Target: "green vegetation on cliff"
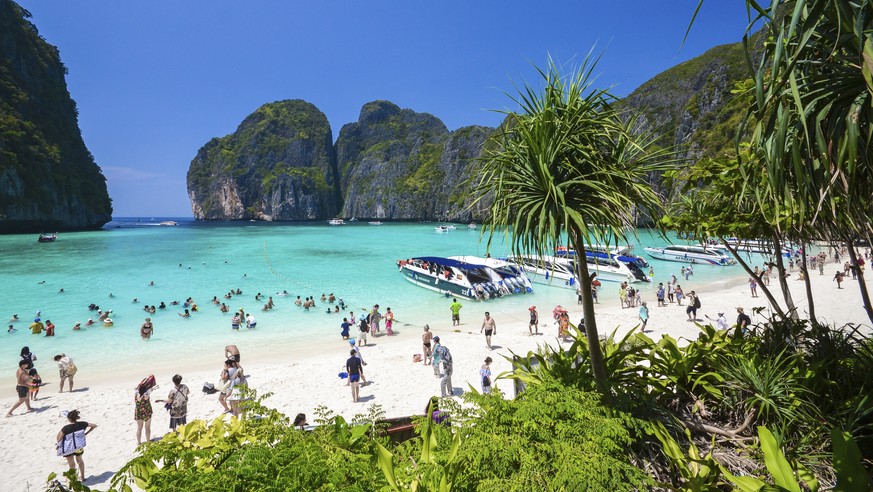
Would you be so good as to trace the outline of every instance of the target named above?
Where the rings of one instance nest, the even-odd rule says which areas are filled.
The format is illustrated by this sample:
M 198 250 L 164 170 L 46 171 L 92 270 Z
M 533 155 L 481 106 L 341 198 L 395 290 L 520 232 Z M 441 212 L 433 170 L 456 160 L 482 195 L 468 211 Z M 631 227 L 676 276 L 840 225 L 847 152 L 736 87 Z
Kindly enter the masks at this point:
M 104 178 L 82 139 L 77 120 L 78 112 L 65 84 L 66 68 L 61 61 L 58 50 L 43 39 L 29 19 L 31 14 L 10 0 L 0 0 L 0 232 L 31 231 L 45 229 L 80 229 L 100 227 L 111 218 L 111 205 Z
M 263 105 L 245 119 L 233 134 L 213 139 L 204 146 L 192 162 L 188 172 L 188 188 L 196 218 L 207 219 L 315 220 L 331 216 L 339 208 L 336 170 L 330 126 L 325 116 L 313 104 L 300 100 L 286 100 Z

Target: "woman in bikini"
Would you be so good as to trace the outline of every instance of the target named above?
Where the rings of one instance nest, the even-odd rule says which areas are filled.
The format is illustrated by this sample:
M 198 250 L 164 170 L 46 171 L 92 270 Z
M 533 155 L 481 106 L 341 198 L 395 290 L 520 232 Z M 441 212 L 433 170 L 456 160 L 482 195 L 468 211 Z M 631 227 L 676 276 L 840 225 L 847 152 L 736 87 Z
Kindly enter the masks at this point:
M 431 363 L 432 353 L 432 342 L 433 334 L 431 333 L 428 325 L 424 325 L 424 332 L 422 336 L 422 342 L 424 365 L 428 365 Z

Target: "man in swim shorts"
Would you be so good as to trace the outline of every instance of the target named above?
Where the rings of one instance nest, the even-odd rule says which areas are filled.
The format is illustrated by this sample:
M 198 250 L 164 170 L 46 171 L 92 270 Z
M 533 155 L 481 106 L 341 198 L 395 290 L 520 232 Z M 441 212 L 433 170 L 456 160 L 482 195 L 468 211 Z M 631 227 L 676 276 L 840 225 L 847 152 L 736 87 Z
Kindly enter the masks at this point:
M 484 330 L 486 342 L 486 345 L 489 350 L 492 350 L 491 343 L 491 336 L 496 333 L 496 323 L 493 318 L 490 317 L 490 313 L 486 311 L 482 326 L 480 329 L 480 334 Z
M 16 375 L 16 389 L 18 397 L 18 400 L 7 413 L 5 417 L 11 417 L 14 410 L 24 403 L 26 405 L 28 412 L 32 411 L 29 401 L 29 389 L 30 377 L 28 373 L 28 369 L 29 361 L 25 360 L 21 360 Z
M 241 362 L 240 361 L 240 352 L 236 345 L 229 345 L 225 347 L 225 360 L 232 360 L 237 363 Z
M 363 372 L 361 359 L 356 356 L 356 352 L 353 348 L 350 352 L 350 357 L 346 363 L 346 368 L 350 382 L 353 402 L 358 403 L 359 387 L 359 382 Z

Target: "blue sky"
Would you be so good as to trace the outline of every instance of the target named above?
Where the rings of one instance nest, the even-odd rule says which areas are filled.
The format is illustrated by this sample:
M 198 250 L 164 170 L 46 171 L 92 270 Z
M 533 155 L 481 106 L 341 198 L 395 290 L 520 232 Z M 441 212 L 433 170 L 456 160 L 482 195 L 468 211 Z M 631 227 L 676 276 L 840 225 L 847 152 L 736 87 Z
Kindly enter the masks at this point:
M 543 66 L 549 54 L 570 66 L 594 47 L 605 54 L 597 70 L 599 85 L 612 87 L 615 95 L 625 95 L 658 73 L 718 45 L 739 41 L 746 25 L 745 8 L 741 0 L 707 0 L 684 47 L 680 44 L 698 0 L 566 1 L 545 2 L 501 1 L 258 1 L 201 0 L 136 2 L 124 1 L 21 0 L 42 35 L 58 48 L 69 71 L 67 85 L 79 108 L 79 121 L 85 141 L 106 176 L 116 216 L 192 216 L 184 179 L 191 160 L 209 139 L 231 133 L 247 114 L 266 102 L 299 98 L 313 103 L 328 116 L 335 139 L 342 125 L 356 120 L 363 103 L 387 98 L 402 107 L 434 114 L 451 129 L 471 124 L 496 125 L 501 118 L 491 110 L 506 108 L 513 83 L 536 81 L 532 64 Z

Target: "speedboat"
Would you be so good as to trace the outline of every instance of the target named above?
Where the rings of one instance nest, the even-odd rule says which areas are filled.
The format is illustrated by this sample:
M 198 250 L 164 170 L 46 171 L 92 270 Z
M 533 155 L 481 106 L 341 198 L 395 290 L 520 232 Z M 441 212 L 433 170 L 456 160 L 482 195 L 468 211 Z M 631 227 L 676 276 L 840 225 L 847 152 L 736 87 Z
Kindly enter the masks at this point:
M 610 246 L 602 244 L 591 244 L 585 243 L 585 248 L 586 252 L 599 252 L 614 255 L 629 255 L 634 246 L 629 245 L 623 245 Z M 565 246 L 558 246 L 556 249 L 556 256 L 563 256 L 566 254 L 571 256 L 574 254 L 574 250 Z
M 380 221 L 371 221 L 367 223 L 370 225 L 379 226 L 384 224 Z
M 466 256 L 448 258 L 442 257 L 418 257 L 398 261 L 399 270 L 405 279 L 418 286 L 449 296 L 455 296 L 473 300 L 485 300 L 503 296 L 528 293 L 533 291 L 529 280 L 522 269 L 504 260 Z
M 178 226 L 178 222 L 169 220 L 171 221 L 162 221 L 158 224 L 161 226 Z
M 435 232 L 442 233 L 448 232 L 449 230 L 449 228 L 445 226 L 438 226 L 434 227 Z
M 343 219 L 339 218 L 335 218 L 328 221 L 329 225 L 345 225 L 345 221 Z
M 775 256 L 775 250 L 772 243 L 761 240 L 747 240 L 735 238 L 729 238 L 725 240 L 729 246 L 738 252 L 742 252 L 749 255 L 753 254 L 757 254 L 767 258 L 771 258 Z M 792 248 L 788 246 L 782 246 L 780 254 L 784 257 L 789 258 L 792 256 L 793 252 Z M 722 244 L 712 245 L 712 248 L 728 254 L 729 250 L 725 245 Z
M 644 248 L 645 252 L 651 257 L 662 260 L 698 264 L 706 264 L 720 266 L 727 266 L 735 264 L 735 260 L 723 252 L 711 247 L 707 247 L 692 245 L 670 245 L 663 247 L 650 247 Z
M 533 282 L 576 289 L 578 285 L 578 279 L 575 274 L 575 256 L 565 255 L 559 256 L 534 256 L 530 255 L 510 257 L 508 260 L 517 264 L 523 268 Z M 629 257 L 626 261 L 619 261 L 617 256 L 600 253 L 591 253 L 586 255 L 587 265 L 589 275 L 597 274 L 597 279 L 604 281 L 627 282 L 647 282 L 651 281 L 633 259 Z
M 469 229 L 475 229 L 479 226 L 475 223 L 471 223 L 467 225 L 468 230 Z
M 578 282 L 574 273 L 572 261 L 566 258 L 547 256 L 521 255 L 522 256 L 508 256 L 507 261 L 516 265 L 524 270 L 528 277 L 533 282 L 552 286 L 569 288 L 575 290 L 578 286 Z
M 57 233 L 53 233 L 55 234 L 40 234 L 38 238 L 38 242 L 44 243 L 45 242 L 53 242 L 57 240 Z

